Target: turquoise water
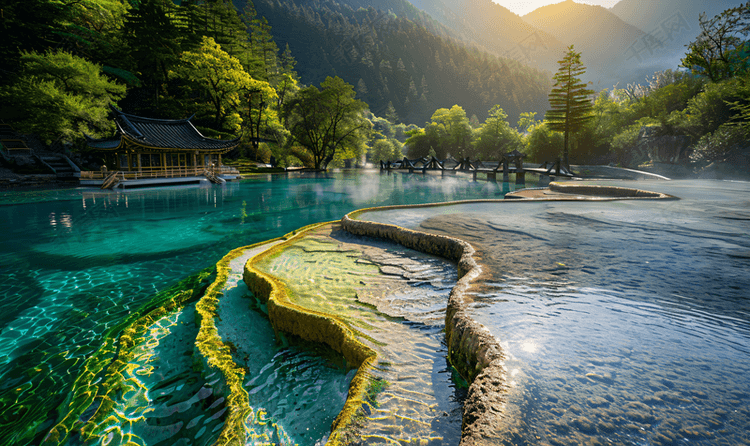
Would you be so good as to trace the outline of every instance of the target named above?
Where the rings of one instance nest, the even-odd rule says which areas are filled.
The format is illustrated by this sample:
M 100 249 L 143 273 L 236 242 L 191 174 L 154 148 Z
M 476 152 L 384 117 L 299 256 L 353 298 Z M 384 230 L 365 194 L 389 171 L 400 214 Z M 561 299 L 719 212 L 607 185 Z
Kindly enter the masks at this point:
M 462 419 L 462 392 L 457 391 L 447 359 L 444 330 L 445 313 L 449 294 L 457 280 L 457 269 L 450 262 L 413 251 L 385 241 L 353 236 L 339 229 L 323 228 L 308 233 L 278 254 L 257 263 L 256 267 L 281 279 L 289 286 L 292 301 L 307 308 L 335 315 L 355 330 L 355 337 L 378 353 L 377 362 L 368 373 L 380 383 L 380 390 L 364 411 L 357 445 L 409 444 L 456 445 L 460 442 Z
M 277 237 L 308 224 L 339 219 L 346 213 L 362 207 L 481 198 L 501 198 L 504 191 L 502 185 L 459 178 L 438 178 L 423 176 L 336 173 L 325 175 L 271 176 L 220 186 L 167 188 L 113 192 L 85 189 L 26 192 L 5 192 L 0 195 L 0 298 L 4 306 L 0 318 L 0 444 L 40 444 L 50 429 L 64 418 L 75 382 L 85 371 L 87 361 L 121 331 L 120 324 L 140 311 L 156 293 L 199 270 L 213 265 L 231 249 Z M 157 417 L 179 431 L 188 430 L 194 435 L 186 444 L 207 444 L 221 420 L 223 395 L 213 390 L 214 379 L 187 371 L 172 371 L 148 385 L 155 389 L 185 388 L 196 397 L 186 397 L 188 407 L 210 408 L 215 417 L 202 433 L 195 416 L 186 420 Z M 150 444 L 174 444 L 175 437 L 165 436 L 163 428 L 154 430 Z M 307 355 L 306 350 L 287 350 L 279 346 L 272 359 L 296 355 Z M 294 439 L 306 445 L 320 439 Z M 88 412 L 81 415 L 81 422 L 93 414 Z M 117 352 L 104 357 L 113 360 Z

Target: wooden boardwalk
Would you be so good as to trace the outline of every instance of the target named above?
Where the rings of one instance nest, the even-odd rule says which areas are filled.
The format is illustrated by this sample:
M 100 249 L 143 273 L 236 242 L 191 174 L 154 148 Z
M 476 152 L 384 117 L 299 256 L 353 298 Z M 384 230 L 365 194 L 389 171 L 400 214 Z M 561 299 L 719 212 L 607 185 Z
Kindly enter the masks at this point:
M 575 176 L 570 170 L 562 166 L 559 159 L 554 163 L 544 163 L 538 167 L 524 167 L 522 160 L 525 154 L 516 151 L 503 155 L 500 161 L 472 161 L 468 158 L 458 161 L 451 157 L 441 161 L 434 157 L 417 158 L 412 160 L 405 158 L 399 161 L 380 161 L 380 171 L 407 171 L 411 173 L 420 173 L 425 174 L 431 171 L 436 171 L 445 174 L 449 174 L 461 172 L 470 173 L 475 181 L 478 175 L 486 175 L 487 181 L 497 181 L 497 174 L 501 173 L 503 177 L 503 182 L 509 182 L 509 174 L 515 174 L 515 184 L 525 184 L 525 174 L 530 173 L 544 176 L 565 177 L 569 178 Z

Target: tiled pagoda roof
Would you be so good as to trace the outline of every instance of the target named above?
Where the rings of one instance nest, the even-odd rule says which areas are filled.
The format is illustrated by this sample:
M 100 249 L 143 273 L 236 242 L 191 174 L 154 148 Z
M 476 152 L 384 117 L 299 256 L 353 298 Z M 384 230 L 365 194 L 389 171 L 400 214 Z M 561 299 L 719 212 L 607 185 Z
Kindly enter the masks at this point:
M 142 117 L 124 113 L 114 107 L 111 107 L 115 115 L 115 122 L 117 126 L 117 134 L 113 137 L 101 139 L 94 139 L 86 136 L 88 146 L 93 149 L 104 150 L 112 150 L 117 149 L 124 145 L 131 145 L 140 146 L 147 149 L 166 150 L 196 150 L 212 152 L 226 152 L 237 146 L 240 138 L 229 140 L 220 140 L 204 137 L 190 122 L 191 118 L 178 120 L 155 119 Z

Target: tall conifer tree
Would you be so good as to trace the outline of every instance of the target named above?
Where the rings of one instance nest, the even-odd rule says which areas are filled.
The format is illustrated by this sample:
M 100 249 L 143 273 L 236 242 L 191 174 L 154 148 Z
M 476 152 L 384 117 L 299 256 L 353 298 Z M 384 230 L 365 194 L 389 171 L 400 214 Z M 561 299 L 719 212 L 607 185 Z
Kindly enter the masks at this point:
M 130 53 L 144 87 L 152 92 L 155 102 L 157 102 L 159 89 L 168 80 L 168 72 L 177 62 L 180 49 L 180 31 L 173 18 L 176 7 L 170 0 L 144 0 L 130 10 L 126 16 L 123 28 L 124 39 L 128 44 Z
M 583 82 L 579 78 L 586 70 L 581 61 L 581 53 L 576 52 L 571 44 L 563 59 L 557 62 L 560 66 L 553 78 L 555 82 L 549 96 L 551 109 L 546 112 L 545 117 L 550 129 L 564 133 L 563 165 L 569 169 L 568 155 L 569 135 L 579 132 L 592 117 L 593 105 L 590 97 L 595 93 Z

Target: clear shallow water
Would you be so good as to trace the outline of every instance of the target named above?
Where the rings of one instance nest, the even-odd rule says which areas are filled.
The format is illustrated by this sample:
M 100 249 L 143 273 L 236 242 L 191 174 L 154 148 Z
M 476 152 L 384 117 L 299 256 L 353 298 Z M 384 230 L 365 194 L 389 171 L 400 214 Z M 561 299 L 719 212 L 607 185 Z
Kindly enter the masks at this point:
M 245 421 L 252 442 L 280 444 L 323 444 L 328 437 L 331 424 L 343 408 L 346 401 L 350 381 L 357 370 L 347 370 L 344 359 L 325 346 L 295 339 L 291 346 L 285 336 L 280 345 L 265 312 L 250 294 L 242 278 L 246 261 L 267 248 L 271 245 L 266 244 L 249 250 L 230 262 L 231 271 L 218 307 L 217 330 L 223 341 L 231 345 L 234 362 L 245 369 L 244 387 L 249 396 L 249 403 L 255 413 Z
M 678 181 L 670 182 L 626 182 L 614 184 L 669 193 L 682 198 L 678 201 L 629 201 L 602 203 L 505 203 L 494 205 L 465 205 L 400 212 L 375 212 L 362 215 L 362 219 L 382 221 L 463 237 L 478 249 L 478 258 L 488 273 L 473 289 L 473 315 L 500 339 L 507 353 L 508 378 L 512 385 L 509 409 L 516 422 L 503 437 L 504 444 L 624 444 L 629 445 L 750 444 L 750 268 L 750 184 L 708 181 Z
M 349 325 L 358 339 L 378 352 L 378 361 L 371 373 L 383 387 L 372 404 L 368 404 L 359 434 L 362 444 L 413 444 L 456 445 L 460 441 L 461 425 L 461 391 L 453 384 L 444 341 L 444 318 L 448 295 L 458 279 L 455 266 L 444 260 L 431 257 L 390 243 L 362 237 L 356 237 L 327 225 L 295 241 L 279 253 L 261 260 L 256 267 L 284 280 L 291 292 L 291 299 L 297 305 L 335 315 Z
M 262 178 L 222 186 L 170 188 L 108 192 L 86 189 L 1 193 L 0 200 L 0 299 L 4 305 L 0 318 L 0 444 L 38 444 L 52 426 L 59 422 L 76 379 L 83 373 L 87 358 L 99 350 L 110 336 L 117 336 L 117 325 L 149 301 L 156 292 L 201 269 L 211 266 L 233 248 L 271 239 L 311 223 L 340 219 L 345 213 L 363 207 L 503 196 L 503 185 L 483 182 L 473 183 L 463 178 L 439 178 L 376 173 Z

